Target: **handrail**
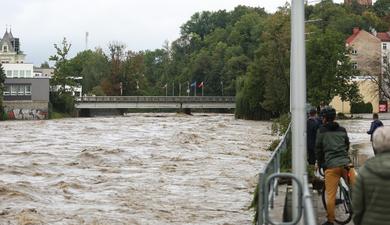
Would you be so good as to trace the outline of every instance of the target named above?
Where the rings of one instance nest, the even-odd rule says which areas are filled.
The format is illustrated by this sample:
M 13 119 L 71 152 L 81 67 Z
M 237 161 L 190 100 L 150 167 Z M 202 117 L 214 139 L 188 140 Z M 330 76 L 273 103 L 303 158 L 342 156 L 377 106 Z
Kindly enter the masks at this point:
M 303 183 L 300 182 L 295 175 L 286 173 L 280 173 L 280 166 L 281 154 L 288 150 L 288 143 L 291 137 L 291 123 L 283 136 L 280 142 L 272 154 L 265 168 L 261 171 L 259 175 L 257 212 L 258 216 L 257 224 L 260 225 L 266 224 L 289 225 L 298 224 L 303 214 L 303 222 L 307 225 L 315 225 L 316 223 L 315 215 L 310 193 L 308 180 L 306 173 L 303 177 Z M 299 199 L 298 218 L 294 218 L 294 221 L 285 223 L 276 223 L 270 220 L 268 214 L 269 208 L 273 209 L 274 196 L 278 194 L 278 177 L 288 177 L 292 179 L 297 183 Z
M 76 102 L 132 102 L 136 103 L 143 102 L 173 102 L 177 103 L 200 102 L 235 102 L 235 96 L 83 96 L 75 98 Z
M 269 189 L 269 193 L 265 193 L 262 187 L 268 177 L 275 173 L 280 173 L 280 164 L 281 154 L 287 150 L 287 143 L 291 135 L 291 123 L 286 132 L 272 154 L 266 166 L 259 174 L 259 182 L 258 189 L 259 187 L 258 194 L 259 192 L 258 199 L 257 209 L 258 219 L 258 225 L 265 224 L 265 208 L 268 204 L 266 206 L 266 201 L 270 203 L 271 208 L 273 208 L 274 196 L 278 194 L 278 181 L 279 180 L 275 179 L 273 185 L 272 183 L 272 188 Z M 267 200 L 264 198 L 268 198 Z
M 294 175 L 289 173 L 276 173 L 278 174 L 274 174 L 267 178 L 267 179 L 263 187 L 265 189 L 265 193 L 269 192 L 268 191 L 269 183 L 276 178 L 281 177 L 283 177 L 290 178 L 296 182 L 298 189 L 298 196 L 300 196 L 301 197 L 303 192 L 303 188 L 301 183 L 298 178 Z M 265 219 L 266 223 L 269 223 L 273 225 L 293 225 L 298 224 L 301 218 L 302 214 L 302 203 L 300 200 L 298 203 L 298 213 L 297 217 L 292 220 L 294 221 L 282 223 L 277 223 L 271 220 L 269 216 L 268 209 L 268 207 L 265 207 Z M 268 205 L 266 199 L 265 204 Z

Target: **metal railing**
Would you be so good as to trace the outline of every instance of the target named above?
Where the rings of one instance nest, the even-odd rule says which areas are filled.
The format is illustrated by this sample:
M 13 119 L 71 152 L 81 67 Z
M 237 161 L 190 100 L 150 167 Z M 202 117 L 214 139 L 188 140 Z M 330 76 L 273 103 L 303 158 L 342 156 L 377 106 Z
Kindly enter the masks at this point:
M 77 97 L 75 102 L 117 102 L 146 103 L 144 102 L 153 103 L 162 102 L 177 103 L 181 103 L 208 102 L 212 103 L 216 102 L 229 103 L 235 103 L 235 96 L 84 96 L 82 97 Z
M 258 197 L 257 211 L 258 215 L 257 225 L 269 224 L 288 225 L 293 225 L 298 224 L 303 214 L 303 224 L 310 225 L 316 225 L 316 219 L 311 197 L 307 175 L 304 175 L 303 183 L 300 182 L 295 175 L 288 173 L 281 173 L 281 162 L 282 154 L 289 150 L 288 146 L 291 138 L 291 123 L 283 137 L 271 156 L 271 157 L 266 166 L 259 174 Z M 298 205 L 298 217 L 293 219 L 291 222 L 277 223 L 271 220 L 269 216 L 269 208 L 274 208 L 274 200 L 278 193 L 278 182 L 281 177 L 292 179 L 297 184 L 299 199 L 301 200 Z

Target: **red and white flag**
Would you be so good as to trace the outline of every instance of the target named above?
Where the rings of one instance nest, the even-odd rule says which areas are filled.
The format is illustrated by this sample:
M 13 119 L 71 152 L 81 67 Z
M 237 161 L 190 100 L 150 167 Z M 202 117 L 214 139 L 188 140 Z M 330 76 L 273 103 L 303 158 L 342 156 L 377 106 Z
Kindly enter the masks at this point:
M 204 82 L 202 81 L 198 86 L 198 88 L 200 88 L 204 86 Z

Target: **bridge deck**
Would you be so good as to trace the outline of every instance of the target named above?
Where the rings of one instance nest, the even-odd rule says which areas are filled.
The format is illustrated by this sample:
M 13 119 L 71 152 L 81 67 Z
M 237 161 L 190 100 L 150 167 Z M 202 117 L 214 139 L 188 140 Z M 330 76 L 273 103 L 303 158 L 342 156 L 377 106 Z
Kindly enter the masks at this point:
M 148 109 L 153 108 L 226 108 L 230 109 L 235 108 L 235 96 L 87 96 L 76 99 L 76 108 L 81 109 L 109 109 L 132 108 L 144 108 Z

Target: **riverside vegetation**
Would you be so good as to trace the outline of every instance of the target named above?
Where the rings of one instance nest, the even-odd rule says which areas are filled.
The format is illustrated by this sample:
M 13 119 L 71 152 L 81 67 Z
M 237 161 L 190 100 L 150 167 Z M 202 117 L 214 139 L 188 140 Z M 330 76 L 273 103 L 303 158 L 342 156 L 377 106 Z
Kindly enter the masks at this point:
M 167 87 L 169 95 L 173 93 L 184 95 L 188 84 L 204 82 L 205 95 L 234 95 L 237 100 L 236 117 L 247 119 L 268 119 L 279 116 L 289 111 L 290 15 L 289 5 L 280 8 L 274 13 L 268 13 L 262 8 L 239 6 L 231 11 L 222 10 L 213 12 L 206 11 L 195 14 L 181 26 L 181 36 L 171 43 L 167 42 L 159 49 L 134 52 L 127 49 L 123 43 L 116 41 L 109 44 L 107 54 L 101 48 L 80 52 L 73 58 L 67 59 L 71 46 L 65 38 L 60 45 L 55 45 L 57 53 L 49 58 L 55 62 L 55 72 L 52 84 L 63 86 L 80 82 L 85 93 L 97 95 L 120 95 L 121 89 L 124 95 L 164 95 Z M 345 47 L 345 40 L 351 33 L 354 26 L 367 30 L 374 28 L 378 31 L 387 31 L 390 24 L 388 5 L 388 1 L 378 0 L 373 7 L 363 7 L 356 4 L 349 6 L 334 3 L 328 0 L 324 0 L 317 4 L 305 6 L 306 20 L 316 20 L 306 24 L 307 37 L 307 101 L 316 106 L 321 102 L 329 103 L 334 96 L 340 95 L 343 101 L 362 102 L 356 83 L 350 81 L 352 77 L 360 73 L 352 67 L 348 54 L 350 50 Z M 82 77 L 82 81 L 69 79 L 68 74 Z M 71 111 L 72 107 L 61 107 Z M 52 102 L 56 109 L 56 102 Z

